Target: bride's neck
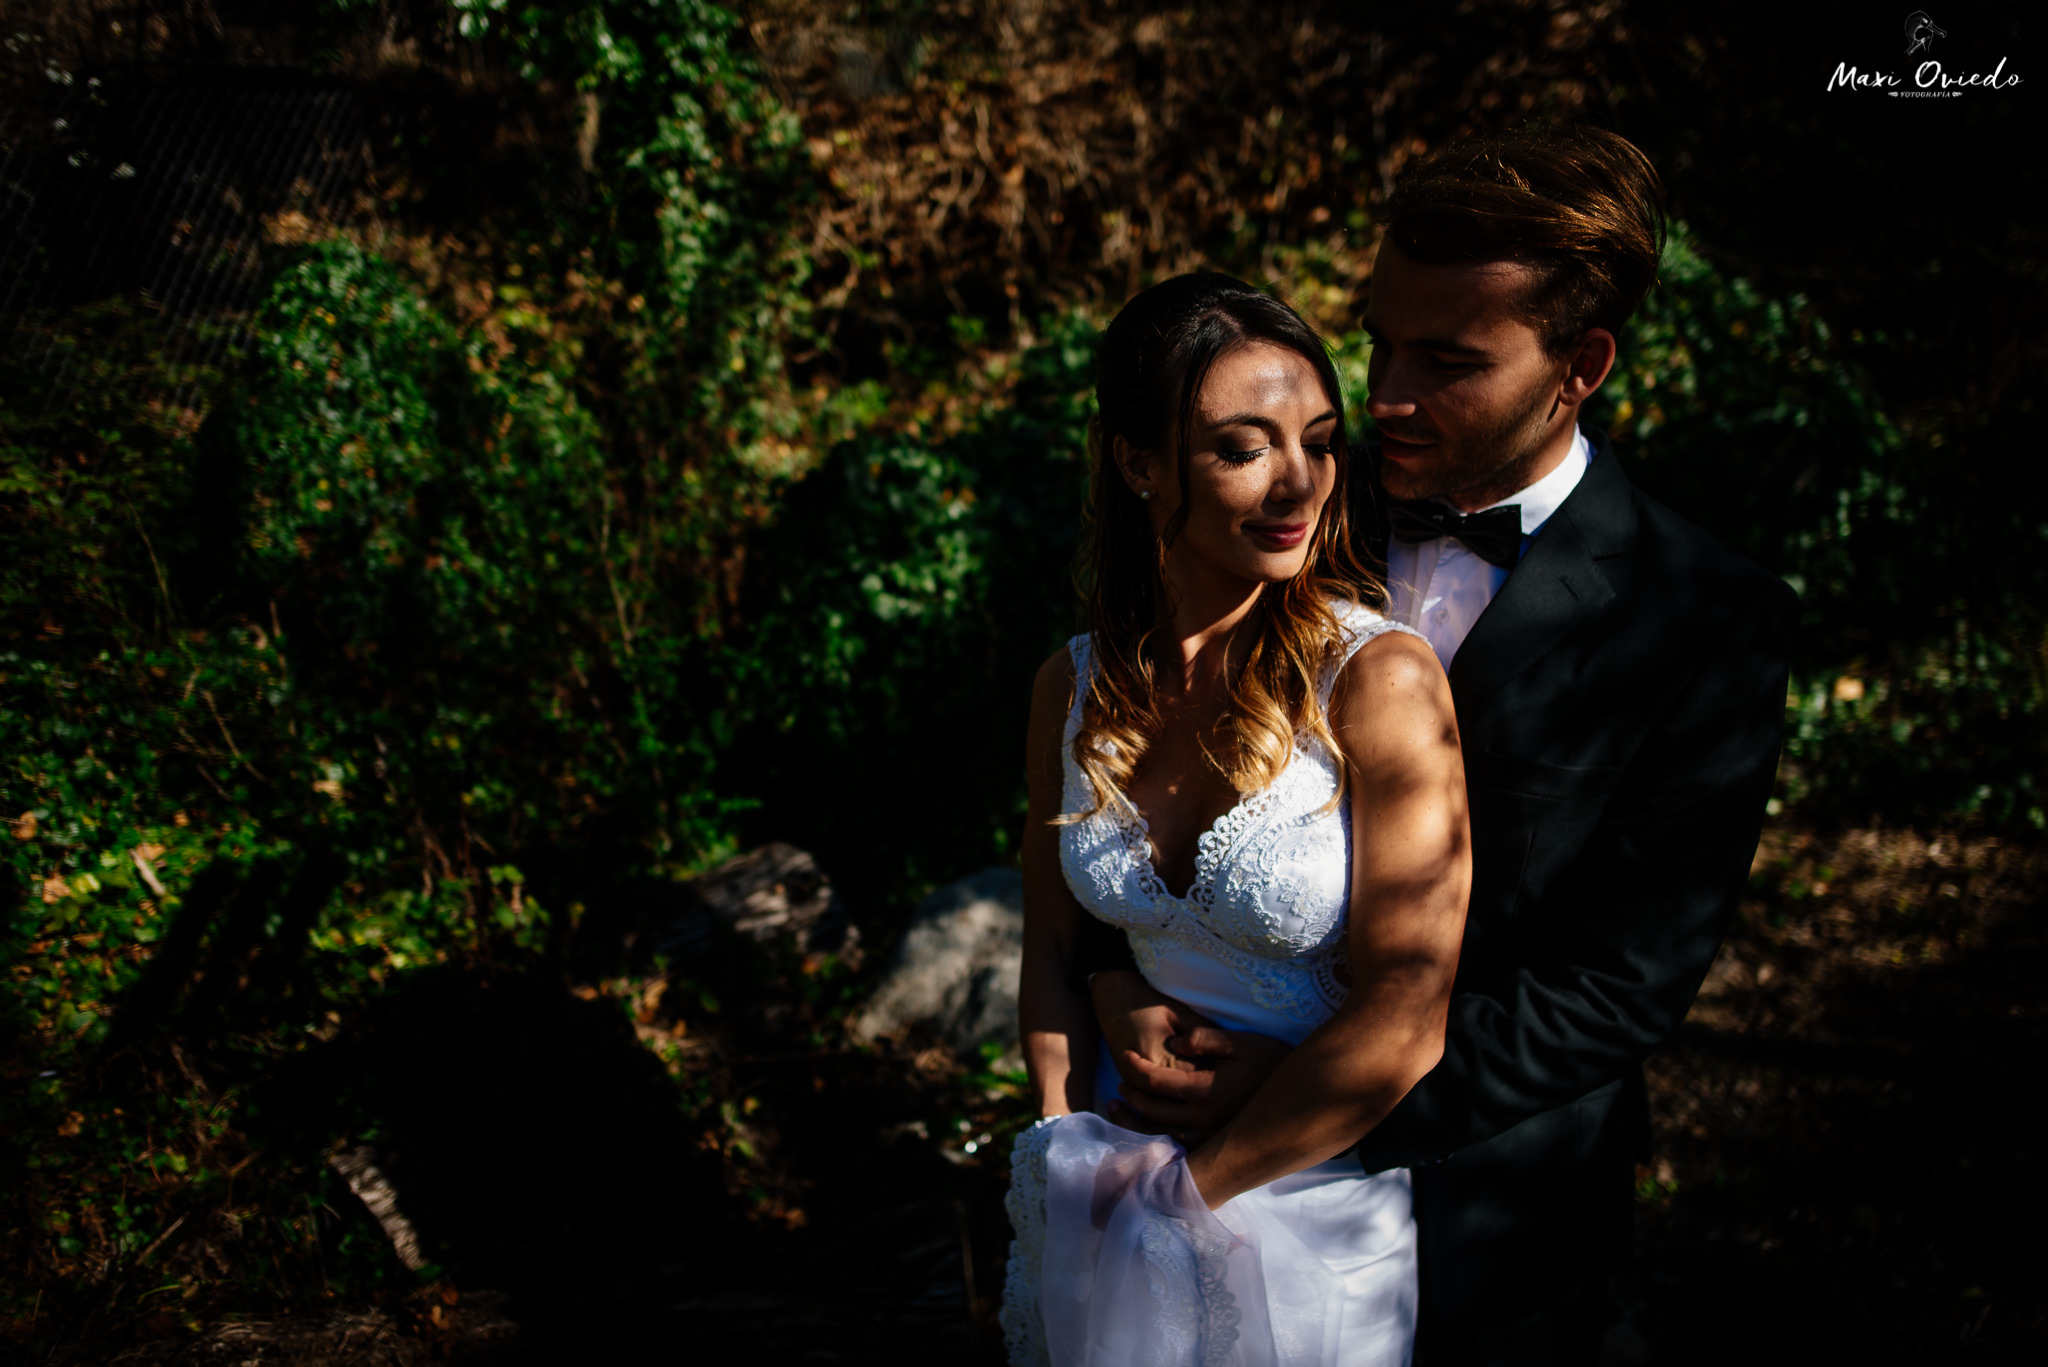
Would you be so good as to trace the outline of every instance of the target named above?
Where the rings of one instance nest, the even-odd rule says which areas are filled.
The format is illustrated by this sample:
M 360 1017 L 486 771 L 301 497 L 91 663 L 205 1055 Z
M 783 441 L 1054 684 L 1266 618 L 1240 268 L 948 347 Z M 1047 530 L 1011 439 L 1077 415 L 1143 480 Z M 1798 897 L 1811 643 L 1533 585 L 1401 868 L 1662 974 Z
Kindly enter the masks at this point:
M 1170 697 L 1190 699 L 1226 689 L 1244 663 L 1258 632 L 1262 585 L 1210 587 L 1205 591 L 1171 593 L 1171 606 L 1153 640 L 1162 691 Z

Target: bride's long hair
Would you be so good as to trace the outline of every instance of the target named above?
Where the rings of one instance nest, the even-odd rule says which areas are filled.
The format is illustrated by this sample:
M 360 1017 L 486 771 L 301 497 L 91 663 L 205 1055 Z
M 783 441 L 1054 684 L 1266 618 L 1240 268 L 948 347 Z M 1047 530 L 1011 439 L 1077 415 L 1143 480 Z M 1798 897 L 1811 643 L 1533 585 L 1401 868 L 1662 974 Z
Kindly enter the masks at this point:
M 1171 452 L 1186 492 L 1200 389 L 1215 360 L 1240 345 L 1263 341 L 1296 352 L 1312 364 L 1338 417 L 1332 448 L 1336 477 L 1298 574 L 1264 587 L 1256 617 L 1256 636 L 1242 669 L 1230 683 L 1228 721 L 1233 742 L 1227 754 L 1212 757 L 1236 790 L 1255 793 L 1274 782 L 1290 760 L 1297 735 L 1313 736 L 1337 752 L 1315 685 L 1341 635 L 1335 602 L 1384 607 L 1384 587 L 1353 551 L 1347 509 L 1350 469 L 1339 378 L 1321 337 L 1286 304 L 1226 274 L 1181 275 L 1150 287 L 1126 303 L 1099 341 L 1096 371 L 1097 416 L 1090 428 L 1091 490 L 1078 578 L 1087 607 L 1095 665 L 1088 680 L 1072 756 L 1093 785 L 1093 806 L 1059 819 L 1073 822 L 1126 799 L 1126 787 L 1161 725 L 1154 660 L 1148 646 L 1170 616 L 1165 558 L 1188 521 L 1187 496 L 1156 536 L 1146 506 L 1123 479 L 1114 454 L 1118 437 L 1138 451 Z

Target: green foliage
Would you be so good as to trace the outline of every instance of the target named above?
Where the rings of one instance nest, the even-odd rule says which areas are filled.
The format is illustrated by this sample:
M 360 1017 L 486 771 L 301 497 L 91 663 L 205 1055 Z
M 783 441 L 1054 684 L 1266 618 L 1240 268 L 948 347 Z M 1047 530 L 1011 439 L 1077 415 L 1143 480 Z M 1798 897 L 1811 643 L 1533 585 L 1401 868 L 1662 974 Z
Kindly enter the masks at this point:
M 392 974 L 460 952 L 537 950 L 549 918 L 517 865 L 521 850 L 573 845 L 593 812 L 632 809 L 642 847 L 703 838 L 717 815 L 691 768 L 695 732 L 660 740 L 663 715 L 675 652 L 633 651 L 631 612 L 608 533 L 612 492 L 587 415 L 546 369 L 510 374 L 471 362 L 478 349 L 385 263 L 338 244 L 312 253 L 278 281 L 241 387 L 193 443 L 173 429 L 30 425 L 10 432 L 9 524 L 33 548 L 4 583 L 14 648 L 0 652 L 7 690 L 6 861 L 17 887 L 5 934 L 12 1024 L 28 1051 L 8 1060 L 11 1074 L 56 1076 L 7 1102 L 9 1134 L 67 1152 L 65 1167 L 39 1165 L 21 1185 L 11 1257 L 59 1278 L 120 1264 L 138 1237 L 217 1197 L 205 1151 L 153 1133 L 131 1094 L 108 1085 L 108 1052 L 133 1045 L 161 1058 L 150 1028 L 174 1017 L 176 1037 L 256 1032 L 286 1051 Z M 140 1153 L 172 1164 L 118 1219 L 94 1215 L 98 1192 Z M 243 1203 L 307 1200 L 308 1168 L 273 1161 L 273 1191 L 243 1189 Z M 238 1115 L 242 1090 L 231 1083 L 206 1108 L 223 1127 Z M 82 1220 L 101 1232 L 84 1253 L 64 1242 Z M 321 1276 L 317 1250 L 298 1252 L 313 1283 Z
M 137 1293 L 139 1245 L 178 1224 L 222 1218 L 280 1233 L 244 1244 L 245 1297 L 301 1295 L 382 1236 L 307 1222 L 331 1177 L 298 1135 L 230 1190 L 216 1179 L 251 1140 L 250 1079 L 324 1038 L 401 973 L 448 959 L 522 961 L 560 946 L 584 898 L 636 876 L 660 876 L 728 840 L 731 807 L 711 772 L 730 730 L 716 647 L 735 543 L 832 412 L 791 402 L 780 361 L 807 326 L 793 214 L 808 190 L 796 132 L 714 6 L 656 1 L 510 12 L 493 6 L 530 79 L 587 91 L 603 113 L 590 194 L 505 217 L 425 274 L 403 239 L 388 256 L 341 237 L 312 247 L 278 274 L 232 384 L 213 383 L 204 427 L 165 399 L 190 379 L 159 362 L 147 316 L 118 301 L 73 316 L 63 340 L 94 373 L 75 406 L 45 411 L 29 375 L 0 374 L 0 511 L 13 553 L 0 568 L 0 802 L 11 822 L 0 956 L 10 1037 L 0 1124 L 8 1136 L 7 1291 L 61 1318 Z M 152 1095 L 199 1097 L 212 1131 L 160 1118 Z M 139 1191 L 123 1174 L 140 1162 L 154 1174 Z
M 1855 348 L 1885 349 L 1888 338 L 1840 336 L 1802 295 L 1773 296 L 1711 262 L 1681 224 L 1667 248 L 1658 286 L 1623 340 L 1621 361 L 1589 418 L 1609 428 L 1639 485 L 1782 574 L 1802 597 L 1780 799 L 1819 817 L 1923 819 L 1967 815 L 2038 828 L 2044 826 L 2042 779 L 2048 760 L 2048 697 L 2044 697 L 2042 621 L 2032 605 L 2048 595 L 2039 565 L 1983 575 L 1972 570 L 1983 519 L 1952 464 L 1942 457 L 1943 432 L 1924 420 L 1902 423 L 1887 410 Z M 2035 509 L 2033 537 L 2048 535 Z
M 677 706 L 692 647 L 694 606 L 643 569 L 644 547 L 619 529 L 627 520 L 591 416 L 551 366 L 494 367 L 386 264 L 340 244 L 317 252 L 279 280 L 271 314 L 292 324 L 259 339 L 259 384 L 228 414 L 233 452 L 262 455 L 229 477 L 246 488 L 247 524 L 227 538 L 242 554 L 225 583 L 262 586 L 291 626 L 278 648 L 308 641 L 294 687 L 328 701 L 320 762 L 344 792 L 334 795 L 335 819 L 403 828 L 465 829 L 484 852 L 571 839 L 590 811 L 628 808 L 661 815 L 648 836 L 660 849 L 701 844 L 716 832 L 716 810 L 700 805 L 704 738 L 661 724 Z M 380 862 L 397 855 L 378 840 Z
M 736 742 L 729 780 L 758 803 L 765 827 L 814 849 L 836 878 L 876 903 L 901 905 L 926 886 L 1012 854 L 1023 806 L 1022 735 L 1037 665 L 1078 627 L 1071 574 L 1086 486 L 1086 419 L 1092 405 L 1093 324 L 1076 314 L 1056 321 L 1023 357 L 1009 403 L 956 435 L 929 440 L 914 433 L 869 436 L 843 443 L 787 497 L 778 525 L 758 538 L 749 556 L 750 581 L 728 658 L 752 719 Z

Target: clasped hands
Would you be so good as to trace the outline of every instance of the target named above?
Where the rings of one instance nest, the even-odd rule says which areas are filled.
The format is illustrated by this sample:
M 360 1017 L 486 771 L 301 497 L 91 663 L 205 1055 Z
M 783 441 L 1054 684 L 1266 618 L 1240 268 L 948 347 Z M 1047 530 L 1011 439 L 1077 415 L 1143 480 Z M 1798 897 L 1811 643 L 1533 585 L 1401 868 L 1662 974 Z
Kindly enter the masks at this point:
M 1290 1051 L 1287 1044 L 1264 1035 L 1224 1029 L 1179 1001 L 1158 992 L 1137 972 L 1120 970 L 1096 973 L 1089 984 L 1094 1009 L 1122 1083 L 1122 1100 L 1112 1104 L 1108 1120 L 1135 1132 L 1171 1135 L 1191 1151 L 1236 1114 Z

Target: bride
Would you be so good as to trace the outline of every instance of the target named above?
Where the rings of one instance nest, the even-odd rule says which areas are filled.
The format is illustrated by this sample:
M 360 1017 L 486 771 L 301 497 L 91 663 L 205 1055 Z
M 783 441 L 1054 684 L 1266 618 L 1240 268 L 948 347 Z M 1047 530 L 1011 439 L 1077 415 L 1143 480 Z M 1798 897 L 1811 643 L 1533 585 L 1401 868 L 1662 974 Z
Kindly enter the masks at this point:
M 1379 613 L 1383 589 L 1352 557 L 1345 511 L 1349 468 L 1338 377 L 1317 335 L 1286 305 L 1228 276 L 1199 273 L 1168 280 L 1132 298 L 1103 335 L 1098 361 L 1087 593 L 1090 627 L 1038 671 L 1031 714 L 1020 1024 L 1041 1120 L 1017 1142 L 1009 1207 L 1016 1230 L 1002 1317 L 1013 1364 L 1397 1365 L 1412 1356 L 1417 1262 L 1407 1172 L 1365 1174 L 1349 1151 L 1440 1058 L 1471 869 L 1462 767 L 1450 691 L 1429 645 Z M 1212 1134 L 1145 1135 L 1117 1098 L 1118 1076 L 1070 963 L 1086 917 L 1123 930 L 1152 986 L 1190 1008 L 1184 1017 L 1286 1055 L 1237 1116 Z

